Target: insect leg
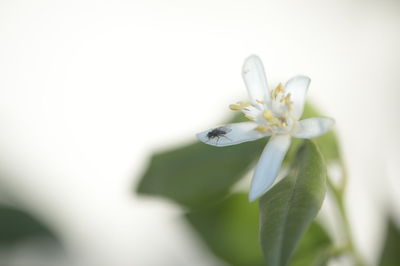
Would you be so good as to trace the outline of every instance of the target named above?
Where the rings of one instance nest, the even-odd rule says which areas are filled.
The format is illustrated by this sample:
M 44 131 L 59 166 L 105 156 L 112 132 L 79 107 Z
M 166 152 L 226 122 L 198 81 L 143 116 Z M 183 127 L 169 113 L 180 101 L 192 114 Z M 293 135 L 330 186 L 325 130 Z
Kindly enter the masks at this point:
M 229 141 L 233 141 L 231 139 L 224 135 L 221 136 L 229 140 Z

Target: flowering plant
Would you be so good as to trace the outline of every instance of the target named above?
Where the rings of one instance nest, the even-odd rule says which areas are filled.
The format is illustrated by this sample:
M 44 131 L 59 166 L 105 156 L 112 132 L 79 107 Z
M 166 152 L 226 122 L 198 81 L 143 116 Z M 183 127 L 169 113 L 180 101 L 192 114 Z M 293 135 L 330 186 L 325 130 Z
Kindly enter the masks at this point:
M 272 89 L 269 88 L 261 60 L 254 55 L 247 58 L 244 63 L 242 73 L 250 98 L 250 102 L 240 102 L 230 105 L 230 109 L 239 112 L 231 121 L 197 134 L 197 142 L 157 153 L 151 159 L 149 165 L 136 190 L 141 194 L 161 196 L 183 206 L 184 218 L 198 234 L 210 251 L 229 265 L 266 265 L 270 266 L 303 265 L 324 265 L 339 257 L 344 257 L 350 260 L 350 265 L 366 266 L 353 241 L 344 201 L 347 181 L 347 173 L 340 151 L 337 139 L 332 129 L 335 120 L 320 115 L 305 99 L 310 82 L 310 78 L 300 75 L 290 79 L 285 85 L 279 84 Z M 338 211 L 334 222 L 340 225 L 343 237 L 340 241 L 333 239 L 326 225 L 316 218 L 327 194 L 327 189 Z M 400 234 L 391 221 L 388 227 L 388 236 L 379 266 L 398 265 L 391 263 L 399 256 L 397 251 L 400 241 Z M 256 162 L 249 195 L 239 190 L 236 184 Z M 335 183 L 330 180 L 327 166 L 331 164 L 338 166 L 340 174 Z M 289 171 L 281 171 L 283 178 L 276 181 L 282 165 Z M 251 202 L 257 199 L 259 204 L 249 203 L 248 198 Z
M 268 86 L 262 62 L 258 56 L 252 55 L 245 60 L 242 73 L 250 98 L 250 103 L 239 102 L 235 104 L 230 105 L 230 109 L 241 111 L 251 122 L 246 122 L 230 124 L 215 129 L 207 130 L 197 134 L 197 138 L 201 141 L 207 144 L 217 146 L 225 146 L 239 144 L 243 142 L 255 140 L 264 137 L 271 136 L 271 137 L 263 152 L 255 170 L 251 186 L 249 197 L 250 201 L 253 201 L 261 196 L 271 187 L 277 176 L 282 162 L 290 145 L 291 137 L 307 139 L 317 137 L 327 132 L 334 123 L 333 119 L 320 117 L 311 118 L 299 121 L 302 115 L 307 91 L 310 83 L 310 78 L 303 76 L 298 76 L 294 77 L 287 82 L 284 87 L 281 83 L 274 89 L 270 90 Z

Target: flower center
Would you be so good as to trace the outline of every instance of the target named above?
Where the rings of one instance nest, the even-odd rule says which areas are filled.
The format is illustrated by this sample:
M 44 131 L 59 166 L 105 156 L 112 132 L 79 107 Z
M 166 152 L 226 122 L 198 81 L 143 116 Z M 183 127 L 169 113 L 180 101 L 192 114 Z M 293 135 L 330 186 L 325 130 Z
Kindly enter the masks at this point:
M 271 91 L 270 101 L 266 102 L 260 99 L 256 99 L 256 103 L 252 104 L 241 102 L 236 103 L 229 106 L 231 110 L 240 111 L 250 120 L 255 121 L 258 125 L 255 130 L 263 133 L 278 134 L 288 134 L 298 124 L 291 114 L 293 102 L 291 100 L 291 94 L 285 92 L 283 85 L 279 84 L 275 89 Z

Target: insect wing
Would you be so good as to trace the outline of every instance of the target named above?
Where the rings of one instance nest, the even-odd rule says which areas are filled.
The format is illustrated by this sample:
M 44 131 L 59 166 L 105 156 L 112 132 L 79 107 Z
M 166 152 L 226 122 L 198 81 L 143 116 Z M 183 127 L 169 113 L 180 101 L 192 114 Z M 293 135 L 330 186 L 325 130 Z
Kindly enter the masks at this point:
M 224 134 L 226 134 L 232 131 L 232 129 L 231 128 L 226 126 L 223 126 L 216 129 L 224 132 Z

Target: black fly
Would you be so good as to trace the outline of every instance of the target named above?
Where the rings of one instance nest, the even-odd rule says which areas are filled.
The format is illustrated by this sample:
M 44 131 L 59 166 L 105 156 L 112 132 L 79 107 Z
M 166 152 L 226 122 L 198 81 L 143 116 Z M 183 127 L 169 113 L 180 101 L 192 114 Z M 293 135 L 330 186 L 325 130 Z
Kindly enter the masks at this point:
M 218 127 L 208 132 L 207 135 L 208 141 L 209 141 L 216 138 L 217 139 L 216 143 L 218 143 L 219 139 L 223 137 L 229 139 L 227 140 L 231 140 L 226 136 L 227 132 L 228 134 L 232 129 L 225 127 Z

